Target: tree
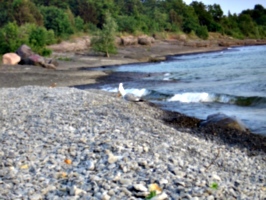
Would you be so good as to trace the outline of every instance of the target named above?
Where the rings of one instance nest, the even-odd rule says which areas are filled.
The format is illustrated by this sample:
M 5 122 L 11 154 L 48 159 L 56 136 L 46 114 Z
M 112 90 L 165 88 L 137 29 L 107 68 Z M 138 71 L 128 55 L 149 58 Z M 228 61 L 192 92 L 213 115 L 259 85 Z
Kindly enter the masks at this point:
M 59 37 L 65 36 L 69 36 L 69 35 L 74 33 L 74 28 L 71 24 L 71 22 L 67 13 L 62 9 L 60 9 L 56 7 L 51 6 L 47 7 L 42 6 L 41 9 L 41 13 L 43 14 L 44 18 L 44 25 L 47 30 L 48 30 L 52 29 L 54 32 L 56 36 L 61 36 Z
M 216 22 L 219 22 L 223 16 L 223 12 L 219 4 L 212 4 L 214 5 L 209 5 L 208 7 L 208 11 Z
M 16 23 L 12 23 L 10 22 L 4 26 L 0 31 L 0 54 L 3 54 L 9 52 L 14 52 L 21 44 L 20 38 L 18 37 L 19 35 L 19 29 Z
M 118 51 L 117 50 L 115 43 L 115 36 L 117 29 L 117 25 L 113 18 L 111 17 L 110 13 L 107 13 L 105 18 L 105 22 L 102 29 L 98 34 L 97 36 L 93 38 L 92 43 L 92 49 L 97 52 L 100 52 L 105 53 L 106 56 L 109 57 L 109 54 L 114 54 Z
M 39 25 L 43 25 L 43 21 L 42 16 L 35 4 L 33 2 L 26 0 L 14 0 L 12 4 L 12 7 L 11 16 L 16 22 L 19 26 L 24 24 L 27 23 L 34 23 Z

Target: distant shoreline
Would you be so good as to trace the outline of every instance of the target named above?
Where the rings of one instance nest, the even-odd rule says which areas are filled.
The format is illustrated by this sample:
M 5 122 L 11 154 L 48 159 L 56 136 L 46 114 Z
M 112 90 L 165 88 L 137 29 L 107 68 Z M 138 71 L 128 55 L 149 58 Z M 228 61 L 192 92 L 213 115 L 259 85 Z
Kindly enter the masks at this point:
M 52 85 L 61 86 L 67 86 L 82 85 L 96 83 L 97 79 L 109 74 L 102 71 L 84 70 L 79 70 L 85 68 L 95 68 L 102 67 L 106 68 L 119 65 L 137 63 L 158 62 L 166 60 L 172 56 L 212 52 L 217 51 L 221 51 L 230 47 L 253 45 L 266 45 L 266 41 L 248 40 L 227 40 L 210 40 L 204 41 L 194 40 L 190 41 L 168 40 L 157 40 L 151 45 L 142 45 L 120 46 L 118 48 L 118 53 L 108 58 L 98 55 L 89 50 L 78 51 L 74 52 L 63 49 L 59 52 L 54 52 L 52 57 L 58 60 L 59 64 L 56 70 L 46 69 L 38 66 L 22 65 L 6 66 L 8 65 L 0 65 L 0 87 L 18 87 L 28 85 L 48 86 Z

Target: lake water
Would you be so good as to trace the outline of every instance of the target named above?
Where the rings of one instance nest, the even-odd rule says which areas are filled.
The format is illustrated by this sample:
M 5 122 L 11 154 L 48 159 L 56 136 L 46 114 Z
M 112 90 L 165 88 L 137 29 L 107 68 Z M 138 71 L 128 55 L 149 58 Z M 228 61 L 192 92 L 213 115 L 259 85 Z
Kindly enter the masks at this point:
M 266 135 L 266 46 L 248 46 L 246 47 L 238 47 L 216 52 L 195 54 L 176 56 L 171 56 L 167 61 L 156 63 L 137 64 L 125 65 L 108 68 L 108 71 L 112 71 L 116 76 L 109 83 L 107 79 L 104 84 L 89 86 L 113 92 L 117 92 L 118 82 L 124 82 L 124 87 L 127 91 L 143 97 L 143 98 L 158 104 L 164 109 L 176 111 L 205 120 L 208 115 L 220 112 L 231 116 L 235 116 L 241 120 L 252 132 Z

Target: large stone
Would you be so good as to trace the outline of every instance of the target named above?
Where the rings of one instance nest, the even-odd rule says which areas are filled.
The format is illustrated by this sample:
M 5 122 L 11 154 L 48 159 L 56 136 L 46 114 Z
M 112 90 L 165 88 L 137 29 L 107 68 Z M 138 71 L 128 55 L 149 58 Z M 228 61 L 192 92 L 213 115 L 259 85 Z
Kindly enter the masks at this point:
M 133 36 L 126 36 L 121 38 L 122 42 L 123 45 L 126 46 L 133 45 L 137 45 L 138 43 L 138 38 L 136 38 Z
M 209 115 L 206 120 L 200 123 L 200 127 L 201 126 L 216 125 L 224 128 L 228 128 L 235 129 L 241 131 L 247 131 L 247 129 L 243 123 L 238 119 L 234 116 L 228 116 L 222 113 L 218 113 L 210 115 Z
M 33 52 L 30 47 L 24 44 L 18 48 L 16 52 L 21 58 L 20 62 L 18 63 L 20 64 L 41 66 L 42 67 L 50 69 L 56 69 L 56 66 L 59 64 L 53 60 L 47 61 L 46 61 L 44 57 L 40 56 L 40 55 Z
M 82 51 L 86 50 L 90 47 L 91 43 L 91 41 L 90 37 L 89 37 L 85 36 L 87 37 L 77 38 L 72 41 L 64 41 L 59 44 L 55 44 L 48 46 L 48 48 L 54 50 L 52 51 L 61 52 L 69 52 Z
M 18 54 L 21 58 L 22 60 L 25 59 L 34 54 L 34 53 L 29 46 L 28 46 L 24 44 L 22 45 L 17 49 L 16 54 Z
M 2 60 L 3 64 L 11 65 L 15 65 L 19 63 L 21 59 L 21 57 L 15 53 L 7 53 L 3 55 Z
M 180 36 L 179 34 L 177 39 L 181 41 L 186 41 L 187 40 L 187 36 L 185 34 L 181 34 Z
M 141 45 L 152 45 L 150 44 L 154 43 L 155 39 L 152 37 L 150 37 L 145 35 L 143 36 L 138 37 L 138 43 Z

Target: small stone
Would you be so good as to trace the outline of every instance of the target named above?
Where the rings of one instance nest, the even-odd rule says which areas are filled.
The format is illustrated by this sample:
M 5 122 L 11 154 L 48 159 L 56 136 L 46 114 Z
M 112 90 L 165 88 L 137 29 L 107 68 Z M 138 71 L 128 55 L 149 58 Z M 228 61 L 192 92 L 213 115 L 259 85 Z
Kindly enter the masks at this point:
M 116 162 L 118 159 L 118 157 L 113 155 L 112 152 L 111 152 L 108 150 L 106 150 L 106 152 L 108 155 L 108 163 L 112 164 Z
M 149 151 L 149 147 L 148 146 L 144 146 L 143 148 L 144 152 L 148 152 Z
M 40 194 L 32 194 L 34 195 L 30 196 L 30 200 L 38 200 L 43 199 L 43 196 Z
M 162 179 L 158 182 L 160 182 L 160 185 L 167 184 L 168 184 L 169 181 L 166 179 Z
M 122 186 L 121 191 L 128 196 L 132 195 L 131 194 L 131 193 L 127 188 L 123 187 Z
M 161 194 L 156 196 L 150 199 L 153 200 L 164 200 L 168 199 L 168 195 L 164 192 L 162 193 Z
M 138 191 L 140 191 L 144 192 L 148 191 L 147 187 L 143 186 L 145 185 L 140 184 L 136 184 L 132 186 Z
M 232 196 L 237 197 L 237 195 L 235 191 L 233 190 L 235 189 L 230 188 L 229 191 Z
M 162 191 L 162 190 L 159 186 L 158 184 L 154 183 L 152 184 L 150 184 L 149 187 L 149 191 L 156 191 L 156 194 L 160 194 Z
M 81 194 L 86 194 L 86 191 L 83 190 L 78 188 L 74 185 L 74 186 L 70 188 L 70 195 L 77 196 L 79 196 Z
M 115 190 L 112 189 L 108 191 L 108 195 L 113 196 L 115 195 Z
M 85 164 L 88 170 L 94 170 L 95 168 L 94 162 L 89 160 L 85 162 L 87 164 Z
M 108 192 L 104 192 L 101 199 L 104 200 L 109 200 L 111 197 L 106 193 Z
M 212 177 L 214 180 L 221 181 L 221 178 L 216 174 L 212 174 Z
M 128 185 L 132 183 L 132 180 L 128 179 L 123 179 L 121 178 L 119 182 L 124 185 Z
M 209 195 L 207 198 L 207 200 L 214 200 L 215 199 L 213 195 Z

